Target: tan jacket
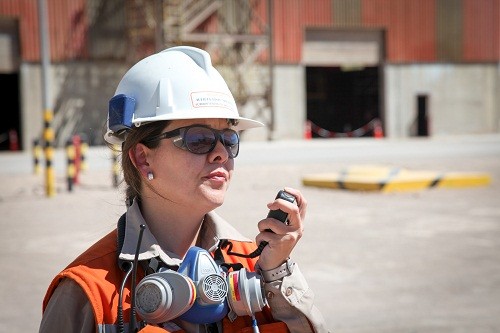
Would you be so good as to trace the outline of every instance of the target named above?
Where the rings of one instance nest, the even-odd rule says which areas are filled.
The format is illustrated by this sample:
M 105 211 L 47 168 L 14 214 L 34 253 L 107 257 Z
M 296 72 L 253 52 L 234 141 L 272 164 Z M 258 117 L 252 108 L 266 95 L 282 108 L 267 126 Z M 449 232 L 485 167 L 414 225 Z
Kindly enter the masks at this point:
M 118 293 L 123 274 L 116 263 L 116 230 L 106 236 L 78 258 L 55 278 L 48 290 L 44 303 L 44 312 L 39 332 L 117 332 L 116 320 Z M 257 318 L 261 332 L 286 332 L 286 327 L 292 332 L 327 332 L 322 316 L 313 305 L 313 295 L 297 266 L 291 275 L 273 283 L 266 284 L 265 288 L 269 306 Z M 248 253 L 255 248 L 255 244 L 243 236 L 215 213 L 211 212 L 206 217 L 200 233 L 200 246 L 213 253 L 222 239 L 228 239 L 238 243 L 245 244 L 241 248 Z M 126 213 L 127 222 L 122 250 L 119 256 L 124 260 L 133 260 L 140 224 L 146 224 L 135 202 Z M 146 229 L 143 236 L 139 260 L 144 260 L 156 257 L 172 267 L 181 264 L 181 259 L 170 253 L 163 252 L 153 235 Z M 252 321 L 248 318 L 241 317 L 231 323 L 226 317 L 219 327 L 224 332 L 247 332 L 248 326 Z M 185 332 L 204 332 L 203 327 L 185 323 L 179 324 Z M 255 260 L 244 259 L 243 265 L 250 270 L 254 269 Z M 128 323 L 130 305 L 124 301 L 124 315 Z M 124 300 L 129 300 L 129 290 L 126 288 Z M 154 328 L 140 332 L 153 332 Z M 241 258 L 236 259 L 241 262 Z

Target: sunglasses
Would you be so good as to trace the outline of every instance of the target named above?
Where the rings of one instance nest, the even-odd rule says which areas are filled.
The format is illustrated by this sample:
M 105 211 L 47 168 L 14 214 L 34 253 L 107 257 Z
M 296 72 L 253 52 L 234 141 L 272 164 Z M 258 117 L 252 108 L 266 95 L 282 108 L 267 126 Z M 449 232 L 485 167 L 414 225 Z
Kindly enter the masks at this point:
M 187 150 L 192 153 L 197 154 L 206 154 L 213 151 L 218 141 L 219 141 L 225 146 L 230 158 L 235 158 L 239 152 L 239 144 L 240 140 L 237 132 L 231 129 L 217 130 L 207 126 L 199 125 L 190 125 L 192 126 L 181 127 L 161 134 L 150 139 L 145 140 L 143 143 L 148 143 L 164 139 L 174 138 L 173 142 L 176 147 Z

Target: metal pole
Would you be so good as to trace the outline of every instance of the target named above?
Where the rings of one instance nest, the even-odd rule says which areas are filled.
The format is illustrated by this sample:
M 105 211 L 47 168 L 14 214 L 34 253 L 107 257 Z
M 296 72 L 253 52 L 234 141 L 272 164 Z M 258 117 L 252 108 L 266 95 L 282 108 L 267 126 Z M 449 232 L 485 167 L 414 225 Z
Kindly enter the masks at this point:
M 45 0 L 38 0 L 39 29 L 41 45 L 40 52 L 42 68 L 41 67 L 42 79 L 42 92 L 43 112 L 44 128 L 43 137 L 45 144 L 44 149 L 46 164 L 45 181 L 46 195 L 49 197 L 55 196 L 55 175 L 53 166 L 54 148 L 54 132 L 52 128 L 53 112 L 52 107 L 49 77 L 50 61 L 50 44 L 48 34 L 47 13 Z
M 497 99 L 496 112 L 494 111 L 496 114 L 496 117 L 494 117 L 495 123 L 494 121 L 494 126 L 493 131 L 499 131 L 500 129 L 500 114 L 497 112 L 500 112 L 500 20 L 496 23 L 498 23 L 497 31 L 499 32 L 498 41 L 498 55 L 497 62 L 498 60 L 497 77 L 497 95 L 496 93 Z M 500 18 L 500 6 L 497 6 L 498 10 L 498 14 Z
M 155 20 L 155 51 L 158 52 L 164 49 L 164 33 L 163 29 L 164 13 L 163 9 L 164 3 L 163 5 L 163 0 L 159 0 L 154 2 Z
M 270 131 L 268 136 L 268 140 L 272 140 L 274 135 L 275 127 L 275 116 L 273 92 L 274 78 L 274 59 L 273 36 L 273 21 L 274 11 L 273 0 L 267 0 L 268 29 L 268 38 L 269 76 L 270 83 L 269 81 L 268 101 L 270 109 L 271 114 L 271 118 Z

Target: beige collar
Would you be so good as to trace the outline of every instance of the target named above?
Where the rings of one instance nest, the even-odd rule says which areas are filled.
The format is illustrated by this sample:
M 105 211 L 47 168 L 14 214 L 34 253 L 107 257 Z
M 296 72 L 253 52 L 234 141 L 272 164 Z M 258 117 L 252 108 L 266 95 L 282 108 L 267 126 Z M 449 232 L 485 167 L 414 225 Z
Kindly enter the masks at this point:
M 137 200 L 134 200 L 133 204 L 127 209 L 126 216 L 125 239 L 119 257 L 121 260 L 133 261 L 135 254 L 141 224 L 146 225 L 143 235 L 138 260 L 147 260 L 158 256 L 164 263 L 170 266 L 179 266 L 183 260 L 173 253 L 161 249 L 156 239 L 147 226 L 147 223 L 144 219 L 140 210 Z M 234 227 L 213 211 L 205 216 L 200 232 L 200 246 L 210 252 L 215 250 L 219 244 L 220 240 L 224 239 L 247 242 L 251 242 L 251 240 L 245 237 L 239 232 Z

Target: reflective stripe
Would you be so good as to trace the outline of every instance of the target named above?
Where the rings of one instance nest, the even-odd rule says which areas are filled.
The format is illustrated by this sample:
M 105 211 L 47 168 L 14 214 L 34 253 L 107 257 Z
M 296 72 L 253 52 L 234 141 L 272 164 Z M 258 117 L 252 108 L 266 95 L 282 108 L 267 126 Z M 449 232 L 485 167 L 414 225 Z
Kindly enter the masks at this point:
M 119 328 L 117 324 L 98 324 L 97 328 L 97 332 L 100 333 L 120 333 Z M 124 328 L 123 333 L 128 333 L 129 331 L 129 323 L 124 323 Z
M 97 332 L 100 333 L 117 333 L 119 332 L 118 325 L 110 324 L 99 324 L 97 328 Z M 128 323 L 127 323 L 125 324 L 124 325 L 124 333 L 128 333 Z

